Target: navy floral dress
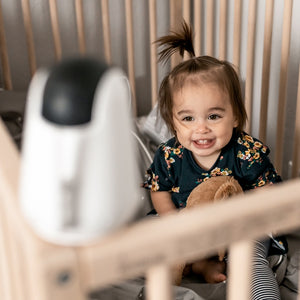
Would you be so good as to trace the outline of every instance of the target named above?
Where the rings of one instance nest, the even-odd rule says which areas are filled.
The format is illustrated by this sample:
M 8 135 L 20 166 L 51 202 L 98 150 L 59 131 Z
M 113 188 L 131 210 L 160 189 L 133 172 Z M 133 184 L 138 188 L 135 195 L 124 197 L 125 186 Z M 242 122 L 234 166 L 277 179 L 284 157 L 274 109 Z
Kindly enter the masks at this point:
M 240 184 L 244 190 L 252 189 L 266 185 L 276 183 L 281 181 L 280 177 L 277 173 L 268 156 L 270 151 L 268 147 L 256 139 L 244 132 L 239 135 L 233 135 L 232 139 L 222 150 L 218 158 L 210 170 L 203 170 L 196 162 L 193 157 L 191 152 L 178 143 L 174 137 L 165 143 L 160 145 L 155 155 L 153 162 L 147 172 L 147 178 L 143 186 L 153 191 L 167 191 L 171 192 L 172 200 L 177 208 L 185 207 L 187 199 L 190 193 L 197 185 L 211 177 L 218 176 L 233 176 Z

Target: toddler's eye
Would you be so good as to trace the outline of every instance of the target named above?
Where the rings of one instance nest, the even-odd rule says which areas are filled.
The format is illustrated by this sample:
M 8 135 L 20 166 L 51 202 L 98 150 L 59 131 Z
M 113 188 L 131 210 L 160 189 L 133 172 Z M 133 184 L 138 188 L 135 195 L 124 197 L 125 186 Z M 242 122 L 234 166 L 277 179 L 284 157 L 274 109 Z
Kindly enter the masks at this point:
M 192 121 L 194 120 L 194 118 L 190 116 L 187 116 L 183 118 L 183 121 L 189 121 L 187 122 Z
M 221 116 L 216 114 L 211 114 L 213 115 L 209 115 L 208 119 L 211 120 L 216 120 L 220 118 L 221 118 Z

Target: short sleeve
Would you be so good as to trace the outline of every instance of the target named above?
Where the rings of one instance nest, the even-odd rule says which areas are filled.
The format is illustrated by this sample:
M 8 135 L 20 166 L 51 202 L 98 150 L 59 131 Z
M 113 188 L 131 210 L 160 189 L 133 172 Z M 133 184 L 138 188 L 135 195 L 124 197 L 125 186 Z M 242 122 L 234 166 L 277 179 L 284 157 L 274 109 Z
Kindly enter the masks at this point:
M 268 147 L 263 144 L 263 143 L 247 134 L 243 134 L 243 135 L 237 139 L 238 145 L 237 158 L 239 161 L 241 173 L 241 177 L 243 182 L 244 189 L 251 189 L 263 186 L 269 184 L 273 184 L 281 181 L 281 180 L 269 158 L 270 151 Z
M 156 191 L 171 191 L 174 184 L 174 170 L 172 165 L 175 164 L 176 158 L 181 151 L 179 148 L 179 152 L 176 152 L 175 148 L 170 146 L 167 144 L 161 144 L 155 154 L 153 162 L 150 167 L 147 171 L 146 178 L 147 176 L 146 180 L 142 186 L 155 192 Z

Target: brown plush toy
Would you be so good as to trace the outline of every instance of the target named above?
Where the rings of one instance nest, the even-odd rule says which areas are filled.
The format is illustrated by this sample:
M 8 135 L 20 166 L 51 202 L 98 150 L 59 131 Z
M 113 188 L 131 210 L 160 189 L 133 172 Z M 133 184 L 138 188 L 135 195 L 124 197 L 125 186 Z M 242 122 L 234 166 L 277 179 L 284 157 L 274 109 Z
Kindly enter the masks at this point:
M 187 200 L 186 206 L 183 210 L 189 209 L 196 206 L 202 205 L 206 203 L 212 202 L 222 201 L 228 198 L 233 195 L 238 194 L 243 192 L 243 191 L 237 180 L 236 180 L 231 176 L 215 176 L 217 177 L 212 177 L 197 186 L 190 194 Z M 182 275 L 186 264 L 177 264 L 173 269 L 173 276 L 175 285 L 180 285 L 182 280 Z M 218 253 L 219 261 L 223 260 L 225 255 L 225 251 L 221 249 Z

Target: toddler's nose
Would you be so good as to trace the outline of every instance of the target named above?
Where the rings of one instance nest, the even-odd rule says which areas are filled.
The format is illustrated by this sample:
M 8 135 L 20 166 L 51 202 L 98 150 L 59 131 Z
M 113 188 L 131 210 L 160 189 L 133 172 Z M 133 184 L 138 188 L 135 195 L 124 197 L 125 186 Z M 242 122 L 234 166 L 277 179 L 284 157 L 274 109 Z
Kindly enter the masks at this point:
M 200 121 L 196 123 L 195 126 L 195 130 L 197 133 L 201 133 L 202 134 L 207 133 L 209 132 L 209 128 L 206 123 L 207 122 L 201 121 Z

